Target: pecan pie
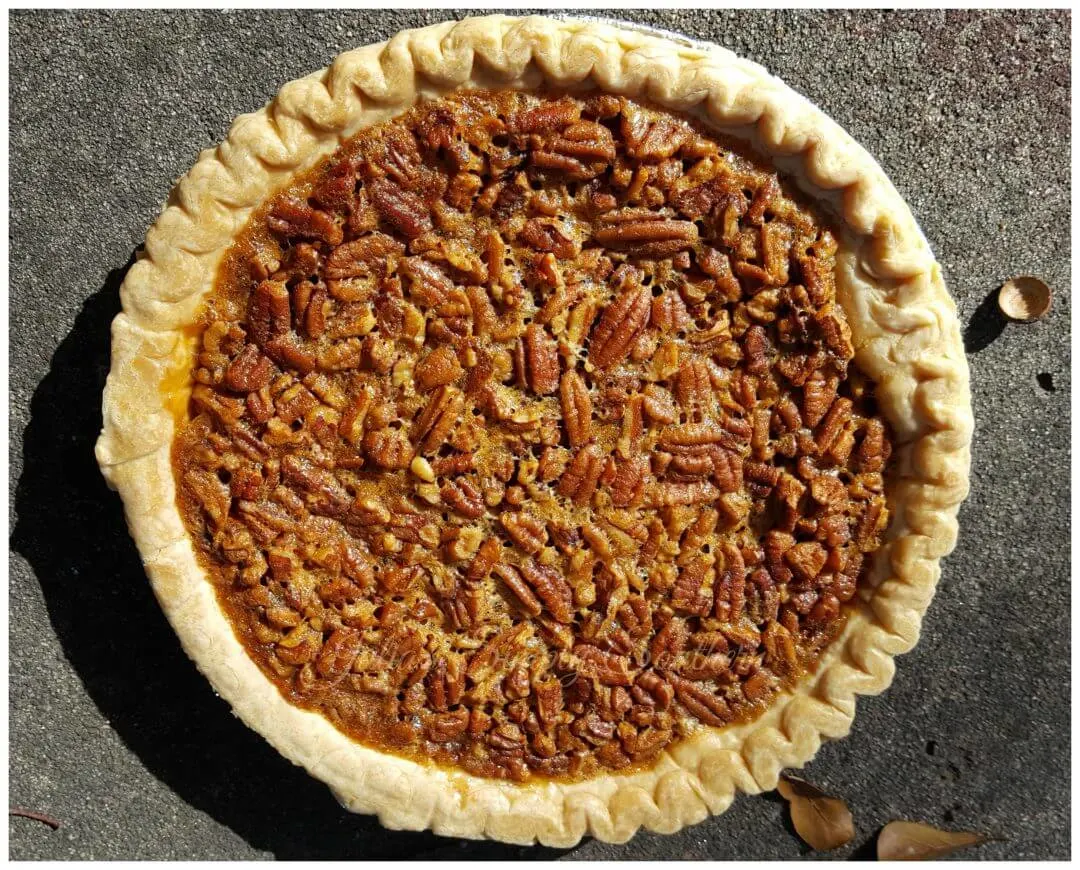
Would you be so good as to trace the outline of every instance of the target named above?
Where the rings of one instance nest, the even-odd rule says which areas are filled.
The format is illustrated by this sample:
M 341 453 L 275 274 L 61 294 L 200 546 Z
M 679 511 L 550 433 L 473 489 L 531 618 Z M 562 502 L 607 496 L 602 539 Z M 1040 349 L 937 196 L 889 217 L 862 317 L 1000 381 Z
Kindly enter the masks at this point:
M 736 790 L 771 788 L 781 767 L 807 762 L 822 738 L 848 729 L 855 695 L 885 688 L 895 654 L 913 646 L 965 493 L 971 416 L 955 313 L 921 233 L 874 162 L 820 114 L 758 68 L 732 57 L 586 23 L 492 17 L 405 33 L 386 44 L 343 55 L 329 71 L 287 86 L 267 111 L 239 120 L 226 143 L 192 169 L 125 282 L 98 457 L 124 501 L 156 592 L 190 654 L 242 717 L 359 811 L 378 813 L 387 825 L 523 842 L 572 843 L 586 833 L 623 840 L 641 825 L 665 832 L 725 808 Z

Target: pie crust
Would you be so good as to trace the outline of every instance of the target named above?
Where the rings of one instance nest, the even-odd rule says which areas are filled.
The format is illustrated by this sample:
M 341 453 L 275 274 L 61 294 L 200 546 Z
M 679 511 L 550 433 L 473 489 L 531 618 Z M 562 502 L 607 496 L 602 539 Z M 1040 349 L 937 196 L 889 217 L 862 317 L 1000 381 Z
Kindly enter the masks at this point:
M 113 323 L 113 359 L 103 401 L 104 427 L 95 452 L 106 479 L 123 497 L 128 522 L 155 592 L 188 654 L 241 718 L 291 760 L 328 784 L 348 810 L 377 814 L 385 827 L 567 847 L 586 835 L 621 843 L 641 827 L 668 833 L 728 808 L 737 790 L 753 793 L 774 788 L 781 769 L 806 764 L 826 737 L 842 737 L 851 727 L 857 695 L 877 694 L 892 681 L 893 657 L 912 648 L 940 573 L 939 561 L 956 544 L 956 512 L 967 491 L 972 425 L 967 369 L 956 312 L 936 262 L 910 211 L 874 160 L 832 121 L 762 68 L 715 47 L 690 46 L 595 22 L 490 16 L 402 32 L 388 42 L 344 53 L 327 69 L 285 85 L 268 108 L 237 118 L 225 143 L 205 153 L 176 187 L 121 288 L 123 311 Z M 258 668 L 236 636 L 198 562 L 177 506 L 170 452 L 177 416 L 187 405 L 199 313 L 224 254 L 255 208 L 362 128 L 396 116 L 416 102 L 461 88 L 543 88 L 603 90 L 695 116 L 719 132 L 745 140 L 842 221 L 836 291 L 852 331 L 856 366 L 876 383 L 876 402 L 892 428 L 894 453 L 888 488 L 891 521 L 856 607 L 813 673 L 777 698 L 759 719 L 725 728 L 703 728 L 667 749 L 650 768 L 626 774 L 607 773 L 577 782 L 534 780 L 522 784 L 485 778 L 380 752 L 354 742 L 319 714 L 290 704 Z

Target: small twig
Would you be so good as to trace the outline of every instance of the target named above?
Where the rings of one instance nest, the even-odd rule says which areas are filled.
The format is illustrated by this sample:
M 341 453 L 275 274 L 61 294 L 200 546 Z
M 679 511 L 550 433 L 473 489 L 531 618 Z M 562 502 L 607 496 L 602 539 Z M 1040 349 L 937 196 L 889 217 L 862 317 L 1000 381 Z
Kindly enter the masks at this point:
M 14 816 L 26 818 L 40 822 L 55 830 L 62 826 L 60 821 L 46 814 L 17 807 L 9 808 L 9 816 Z

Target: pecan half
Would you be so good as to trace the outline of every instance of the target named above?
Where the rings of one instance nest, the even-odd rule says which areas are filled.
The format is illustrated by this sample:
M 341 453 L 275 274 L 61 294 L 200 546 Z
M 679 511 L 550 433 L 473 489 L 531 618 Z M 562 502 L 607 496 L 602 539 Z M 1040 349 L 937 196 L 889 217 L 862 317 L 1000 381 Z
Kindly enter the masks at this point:
M 611 491 L 612 503 L 617 507 L 627 507 L 640 502 L 644 495 L 645 477 L 650 463 L 646 456 L 637 455 L 618 465 L 616 473 L 611 485 Z
M 660 296 L 652 298 L 650 324 L 664 334 L 672 334 L 691 325 L 692 319 L 682 298 L 677 291 L 667 288 Z
M 439 386 L 453 383 L 461 376 L 462 370 L 456 353 L 452 347 L 446 346 L 440 346 L 418 362 L 414 369 L 417 386 L 423 391 L 427 391 Z
M 392 237 L 379 232 L 374 232 L 334 248 L 326 262 L 325 276 L 330 279 L 345 279 L 374 274 L 382 273 L 388 261 L 404 254 L 405 248 L 403 244 Z
M 271 361 L 261 353 L 255 344 L 248 344 L 241 353 L 229 366 L 225 373 L 223 383 L 226 388 L 238 392 L 247 392 L 256 391 L 269 384 L 273 376 L 274 370 Z
M 524 611 L 533 616 L 539 616 L 543 609 L 539 599 L 517 569 L 512 566 L 504 564 L 494 565 L 494 572 L 513 593 Z
M 722 448 L 716 448 L 711 454 L 713 473 L 712 479 L 722 493 L 729 493 L 736 492 L 742 489 L 743 481 L 743 461 L 741 456 L 736 452 Z
M 608 223 L 599 227 L 593 234 L 594 241 L 611 248 L 630 251 L 634 256 L 644 258 L 662 258 L 692 247 L 698 239 L 698 228 L 693 222 L 664 218 L 659 215 L 635 213 L 631 215 L 616 213 L 605 216 Z
M 186 471 L 183 478 L 184 484 L 194 495 L 214 525 L 218 527 L 222 526 L 227 518 L 231 503 L 231 497 L 229 487 L 213 474 L 196 468 Z
M 418 443 L 420 451 L 427 454 L 434 453 L 446 443 L 451 433 L 459 421 L 464 405 L 464 397 L 461 391 L 454 386 L 442 385 L 432 394 L 423 410 L 413 423 L 409 435 L 410 439 Z
M 469 709 L 461 708 L 457 710 L 438 714 L 432 717 L 427 726 L 427 738 L 436 743 L 448 743 L 459 739 L 465 732 L 470 720 Z
M 514 133 L 523 134 L 553 132 L 563 129 L 578 119 L 580 110 L 571 100 L 544 102 L 538 106 L 523 110 L 510 117 L 507 121 L 507 129 Z
M 309 502 L 315 512 L 334 515 L 344 513 L 351 505 L 353 499 L 339 482 L 332 472 L 318 467 L 308 460 L 298 456 L 285 455 L 280 463 L 285 480 L 289 485 L 299 489 L 309 498 Z
M 678 654 L 684 650 L 688 641 L 689 633 L 685 619 L 674 617 L 669 619 L 651 641 L 649 648 L 651 664 L 655 667 L 662 669 L 670 668 Z
M 431 220 L 427 207 L 419 196 L 386 179 L 375 179 L 369 183 L 368 188 L 372 203 L 382 219 L 407 238 L 413 239 L 431 229 Z
M 462 477 L 445 483 L 440 491 L 443 501 L 457 513 L 469 519 L 477 519 L 485 513 L 485 507 L 482 491 L 468 478 Z
M 623 361 L 628 355 L 632 346 L 638 335 L 647 325 L 651 307 L 651 297 L 647 289 L 640 287 L 626 289 L 606 308 L 590 337 L 589 358 L 599 369 L 608 369 Z
M 540 724 L 546 730 L 550 730 L 554 727 L 563 708 L 563 688 L 557 679 L 549 679 L 534 686 L 533 694 L 537 711 L 537 716 Z
M 563 233 L 555 223 L 538 218 L 533 218 L 526 222 L 521 233 L 521 239 L 532 248 L 537 251 L 553 253 L 558 259 L 565 259 L 573 257 L 578 253 L 578 247 L 574 240 Z
M 323 241 L 331 245 L 339 245 L 343 238 L 342 229 L 328 213 L 316 209 L 295 197 L 288 197 L 276 203 L 267 218 L 267 226 L 274 232 L 286 238 L 302 238 Z
M 583 163 L 596 162 L 609 163 L 613 161 L 616 155 L 614 138 L 610 130 L 602 125 L 591 121 L 578 121 L 565 128 L 561 135 L 552 139 L 550 147 L 556 153 L 577 159 Z
M 653 484 L 647 491 L 646 500 L 652 507 L 666 507 L 697 504 L 715 501 L 720 492 L 712 483 L 706 481 L 680 482 L 675 480 Z
M 508 511 L 501 514 L 499 518 L 502 526 L 520 549 L 529 554 L 536 554 L 543 548 L 547 541 L 547 531 L 545 523 L 534 515 L 524 512 L 512 512 Z
M 409 465 L 414 455 L 413 447 L 403 433 L 389 429 L 381 429 L 368 432 L 364 435 L 363 444 L 366 455 L 378 466 L 389 470 L 404 469 Z
M 768 355 L 770 348 L 768 339 L 764 329 L 759 324 L 749 327 L 743 338 L 743 345 L 747 371 L 753 374 L 764 374 L 769 368 Z
M 573 654 L 577 659 L 580 673 L 597 680 L 603 685 L 616 686 L 631 686 L 633 681 L 630 671 L 630 662 L 628 657 L 605 652 L 593 645 L 584 643 L 576 643 L 573 648 Z
M 636 687 L 640 687 L 644 691 L 651 702 L 660 709 L 667 709 L 673 701 L 675 696 L 674 690 L 670 683 L 651 670 L 647 670 L 639 674 L 636 681 Z
M 714 694 L 709 692 L 697 683 L 682 677 L 672 676 L 671 681 L 677 700 L 693 715 L 707 725 L 720 726 L 725 724 L 731 719 L 731 711 L 729 705 L 721 698 Z
M 838 382 L 834 379 L 828 379 L 821 377 L 807 380 L 804 387 L 803 419 L 808 427 L 815 428 L 819 424 L 832 405 L 836 396 Z
M 556 342 L 543 327 L 532 322 L 527 328 L 522 340 L 526 380 L 531 390 L 538 395 L 546 395 L 554 392 L 559 385 L 559 358 Z
M 563 374 L 560 386 L 560 398 L 564 424 L 571 447 L 578 447 L 588 442 L 591 437 L 592 423 L 592 401 L 587 387 L 579 374 L 572 369 Z
M 329 637 L 323 647 L 316 661 L 316 671 L 322 677 L 329 680 L 337 680 L 344 676 L 349 670 L 360 649 L 361 640 L 358 632 L 348 629 L 336 629 Z
M 249 300 L 247 316 L 249 334 L 257 345 L 265 346 L 270 339 L 283 335 L 289 331 L 291 323 L 290 295 L 285 283 L 266 279 L 257 285 Z
M 560 479 L 558 490 L 559 494 L 572 499 L 576 504 L 585 504 L 589 502 L 596 491 L 600 477 L 604 469 L 604 454 L 597 444 L 588 444 L 577 451 L 569 466 Z
M 857 470 L 861 472 L 882 472 L 889 457 L 889 447 L 884 422 L 879 419 L 872 419 L 867 422 L 857 456 Z
M 570 587 L 558 572 L 532 561 L 521 564 L 521 573 L 540 599 L 558 622 L 569 623 L 573 620 L 572 593 Z
M 707 615 L 712 608 L 713 600 L 711 588 L 706 588 L 706 583 L 711 573 L 711 560 L 699 555 L 682 568 L 672 592 L 672 607 L 676 610 L 700 616 Z

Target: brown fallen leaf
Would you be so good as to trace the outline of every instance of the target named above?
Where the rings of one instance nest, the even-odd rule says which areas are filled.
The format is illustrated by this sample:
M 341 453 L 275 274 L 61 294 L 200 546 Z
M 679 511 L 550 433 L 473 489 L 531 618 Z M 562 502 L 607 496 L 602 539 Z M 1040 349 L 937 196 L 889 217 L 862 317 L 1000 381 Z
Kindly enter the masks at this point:
M 1033 276 L 1017 276 L 1006 281 L 999 290 L 998 303 L 1002 313 L 1011 320 L 1027 323 L 1040 319 L 1049 311 L 1052 303 L 1052 291 L 1046 283 Z
M 844 845 L 854 837 L 853 817 L 847 805 L 842 799 L 828 795 L 812 784 L 800 778 L 788 775 L 782 775 L 776 788 L 789 803 L 791 819 L 798 835 L 815 850 L 832 850 Z
M 944 831 L 927 824 L 903 821 L 892 821 L 883 828 L 877 839 L 877 860 L 930 860 L 943 857 L 963 848 L 982 844 L 994 838 L 976 832 L 954 831 Z

